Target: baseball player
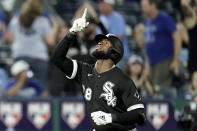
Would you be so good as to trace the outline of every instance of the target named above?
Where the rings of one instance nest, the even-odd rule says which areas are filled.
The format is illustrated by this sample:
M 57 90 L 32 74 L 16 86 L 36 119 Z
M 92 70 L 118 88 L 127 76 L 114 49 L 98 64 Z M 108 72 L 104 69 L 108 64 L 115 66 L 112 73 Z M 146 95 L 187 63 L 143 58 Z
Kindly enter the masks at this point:
M 66 57 L 69 47 L 72 43 L 76 42 L 76 33 L 81 31 L 88 26 L 88 22 L 86 22 L 86 18 L 87 9 L 85 9 L 82 17 L 75 20 L 69 32 L 58 44 L 54 50 L 52 57 L 53 63 L 65 73 L 68 78 L 74 79 L 82 85 L 85 102 L 88 111 L 91 117 L 91 120 L 95 131 L 127 131 L 135 128 L 136 124 L 141 125 L 145 125 L 144 105 L 140 102 L 140 97 L 134 84 L 132 80 L 123 73 L 116 65 L 120 61 L 122 57 L 124 52 L 122 43 L 120 39 L 114 35 L 111 34 L 105 35 L 102 34 L 96 35 L 95 40 L 98 44 L 95 50 L 92 54 L 97 60 L 95 64 L 93 65 L 88 64 L 81 61 L 72 60 Z

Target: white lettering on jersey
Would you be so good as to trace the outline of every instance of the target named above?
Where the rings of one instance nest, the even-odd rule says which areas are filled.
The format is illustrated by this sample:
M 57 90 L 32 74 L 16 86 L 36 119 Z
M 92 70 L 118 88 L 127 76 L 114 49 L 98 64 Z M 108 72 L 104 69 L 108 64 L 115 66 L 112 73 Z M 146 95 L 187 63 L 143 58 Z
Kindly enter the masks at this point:
M 91 88 L 88 87 L 85 91 L 85 96 L 84 96 L 87 101 L 90 101 L 92 97 L 92 92 Z
M 107 101 L 107 105 L 110 106 L 115 107 L 116 105 L 117 98 L 118 97 L 114 96 L 114 92 L 112 88 L 114 87 L 114 84 L 112 82 L 108 81 L 104 83 L 106 84 L 103 85 L 104 94 L 103 92 L 100 96 L 101 99 L 102 97 Z

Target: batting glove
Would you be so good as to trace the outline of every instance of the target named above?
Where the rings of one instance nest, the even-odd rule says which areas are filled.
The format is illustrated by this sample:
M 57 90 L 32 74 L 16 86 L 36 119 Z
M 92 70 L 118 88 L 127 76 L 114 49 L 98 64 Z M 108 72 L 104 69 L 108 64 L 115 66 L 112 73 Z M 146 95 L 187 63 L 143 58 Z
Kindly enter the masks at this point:
M 73 24 L 73 25 L 69 31 L 72 32 L 79 32 L 83 30 L 84 28 L 88 26 L 89 22 L 86 22 L 87 8 L 85 8 L 84 12 L 81 18 L 76 19 Z
M 112 123 L 112 115 L 110 113 L 106 113 L 101 111 L 97 111 L 92 113 L 91 114 L 92 119 L 96 124 L 97 125 L 104 125 Z

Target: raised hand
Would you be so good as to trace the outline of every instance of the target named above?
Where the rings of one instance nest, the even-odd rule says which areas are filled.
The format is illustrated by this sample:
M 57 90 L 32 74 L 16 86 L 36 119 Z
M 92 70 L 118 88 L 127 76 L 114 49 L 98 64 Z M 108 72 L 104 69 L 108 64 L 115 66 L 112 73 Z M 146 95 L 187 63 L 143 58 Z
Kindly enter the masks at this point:
M 73 32 L 80 32 L 81 31 L 88 26 L 89 22 L 86 22 L 87 8 L 85 8 L 84 12 L 81 18 L 76 19 L 74 22 L 72 28 L 68 31 Z

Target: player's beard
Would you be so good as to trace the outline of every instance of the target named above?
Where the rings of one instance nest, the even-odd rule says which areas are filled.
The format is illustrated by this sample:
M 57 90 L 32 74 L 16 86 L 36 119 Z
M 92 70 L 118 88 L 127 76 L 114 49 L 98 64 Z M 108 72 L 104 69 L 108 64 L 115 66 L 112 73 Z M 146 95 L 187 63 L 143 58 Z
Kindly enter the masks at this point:
M 92 52 L 92 56 L 94 56 L 97 60 L 100 59 L 109 59 L 110 58 L 109 53 L 110 52 L 105 53 L 104 51 L 98 51 L 96 50 Z

